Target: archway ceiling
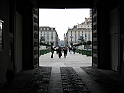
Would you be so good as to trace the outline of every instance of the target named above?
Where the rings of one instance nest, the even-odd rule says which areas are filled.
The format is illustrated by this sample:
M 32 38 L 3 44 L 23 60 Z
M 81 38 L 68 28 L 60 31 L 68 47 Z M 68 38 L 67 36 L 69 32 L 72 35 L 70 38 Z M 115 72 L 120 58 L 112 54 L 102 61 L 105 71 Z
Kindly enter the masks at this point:
M 63 8 L 61 9 L 66 8 L 92 8 L 93 2 L 93 0 L 38 0 L 38 7 L 41 8 Z
M 53 8 L 58 9 L 73 8 L 92 8 L 93 4 L 94 3 L 92 2 L 96 0 L 18 0 L 16 2 L 16 10 L 21 14 L 23 14 L 24 8 L 25 7 L 27 7 L 27 3 L 31 3 L 30 2 L 37 6 L 39 8 L 51 8 L 55 9 Z

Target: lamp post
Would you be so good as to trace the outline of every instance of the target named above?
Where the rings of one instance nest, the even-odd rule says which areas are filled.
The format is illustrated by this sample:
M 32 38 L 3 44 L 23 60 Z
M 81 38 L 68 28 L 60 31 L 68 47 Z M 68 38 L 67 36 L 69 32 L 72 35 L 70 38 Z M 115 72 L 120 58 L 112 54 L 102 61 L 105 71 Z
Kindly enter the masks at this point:
M 72 40 L 73 37 L 71 33 L 70 39 L 71 37 L 71 41 L 70 45 L 72 46 L 73 45 Z
M 83 46 L 84 39 L 83 35 L 81 37 L 80 35 L 80 39 Z M 82 47 L 82 49 L 83 49 L 83 48 Z
M 85 38 L 86 46 L 86 56 L 88 51 L 87 45 L 87 41 L 86 38 L 87 36 L 85 34 Z

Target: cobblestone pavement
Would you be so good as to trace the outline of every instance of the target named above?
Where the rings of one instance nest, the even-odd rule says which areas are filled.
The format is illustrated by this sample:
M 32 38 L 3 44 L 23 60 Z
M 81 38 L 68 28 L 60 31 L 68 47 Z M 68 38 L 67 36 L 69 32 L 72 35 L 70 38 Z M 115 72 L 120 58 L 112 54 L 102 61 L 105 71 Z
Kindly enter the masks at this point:
M 73 68 L 71 67 L 62 67 L 60 68 L 61 72 L 61 76 L 63 89 L 64 93 L 90 93 L 90 91 L 86 86 L 85 84 L 77 74 Z
M 39 60 L 40 62 L 40 66 L 37 68 L 32 70 L 28 70 L 22 71 L 15 75 L 15 77 L 11 85 L 5 85 L 0 89 L 0 93 L 124 93 L 124 86 L 123 88 L 124 81 L 123 77 L 116 76 L 118 77 L 116 78 L 115 79 L 116 75 L 113 71 L 94 69 L 96 68 L 91 67 L 92 63 L 92 57 L 88 57 L 84 55 L 79 54 L 75 54 L 71 53 L 67 55 L 67 58 L 61 57 L 63 58 L 58 58 L 57 54 L 54 54 L 54 58 L 50 58 L 51 53 L 50 53 L 40 56 Z
M 23 85 L 27 82 L 30 77 L 32 77 L 32 75 L 35 71 L 37 69 L 32 69 L 34 70 L 24 70 L 20 72 L 15 75 L 14 79 L 11 84 L 8 84 L 7 81 L 1 89 L 0 88 L 0 93 L 18 93 L 19 89 L 21 89 Z
M 22 78 L 18 80 L 19 76 L 16 78 L 15 79 L 11 85 L 8 85 L 3 88 L 0 92 L 1 93 L 124 93 L 124 89 L 123 85 L 119 83 L 120 82 L 114 80 L 105 74 L 98 70 L 92 67 L 75 67 L 77 68 L 69 67 L 61 67 L 57 68 L 51 67 L 45 67 L 41 66 L 33 71 L 29 73 L 31 74 L 27 74 L 24 72 L 19 75 L 22 77 Z M 104 89 L 102 89 L 98 86 L 100 86 Z M 60 81 L 59 82 L 59 83 L 56 82 Z M 53 68 L 53 72 L 52 70 Z M 51 73 L 52 72 L 54 73 Z M 84 73 L 85 72 L 87 73 Z M 92 78 L 89 78 L 90 77 Z M 26 79 L 23 79 L 24 78 Z M 24 82 L 21 82 L 22 81 Z M 98 83 L 95 83 L 96 82 Z M 91 84 L 93 85 L 90 85 Z
M 51 74 L 51 67 L 38 67 L 40 68 L 36 69 L 35 73 L 33 73 L 32 77 L 29 78 L 28 81 L 27 80 L 21 89 L 20 89 L 18 93 L 47 93 L 48 91 L 48 87 Z
M 107 93 L 124 93 L 124 86 L 118 82 L 119 81 L 114 80 L 105 74 L 96 69 L 92 67 L 81 67 L 89 76 L 101 86 L 106 90 L 109 92 Z

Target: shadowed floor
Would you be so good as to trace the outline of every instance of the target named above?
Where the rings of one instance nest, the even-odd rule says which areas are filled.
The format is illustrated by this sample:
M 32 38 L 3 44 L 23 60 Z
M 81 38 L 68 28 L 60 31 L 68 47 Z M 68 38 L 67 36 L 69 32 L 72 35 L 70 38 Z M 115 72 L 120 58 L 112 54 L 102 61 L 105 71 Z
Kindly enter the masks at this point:
M 41 55 L 39 59 L 39 65 L 41 65 L 37 68 L 32 70 L 28 70 L 22 71 L 17 74 L 16 75 L 11 85 L 5 85 L 0 89 L 0 93 L 124 93 L 123 89 L 124 89 L 123 85 L 124 85 L 123 77 L 117 75 L 116 72 L 115 72 L 111 70 L 106 70 L 96 69 L 91 66 L 92 64 L 92 57 L 88 57 L 84 55 L 78 54 L 73 54 L 68 53 L 67 58 L 64 58 L 63 56 L 60 58 L 59 59 L 56 53 L 54 53 L 54 58 L 50 58 L 51 54 L 52 53 L 47 53 L 49 54 Z

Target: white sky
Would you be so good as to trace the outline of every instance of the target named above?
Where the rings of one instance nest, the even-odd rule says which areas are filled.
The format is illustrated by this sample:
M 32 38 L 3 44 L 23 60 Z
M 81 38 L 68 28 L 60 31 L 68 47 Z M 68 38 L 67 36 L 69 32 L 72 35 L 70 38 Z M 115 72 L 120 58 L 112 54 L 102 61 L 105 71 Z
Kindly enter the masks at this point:
M 66 33 L 68 29 L 68 27 L 71 28 L 73 28 L 74 25 L 77 25 L 77 23 L 81 24 L 83 21 L 84 23 L 85 17 L 88 18 L 89 18 L 90 14 L 89 10 L 91 9 L 86 8 L 88 9 L 84 8 L 86 9 L 81 8 L 83 9 L 39 9 L 39 26 L 45 26 L 54 27 L 56 30 L 58 34 L 59 39 L 62 40 L 64 39 L 64 33 Z

